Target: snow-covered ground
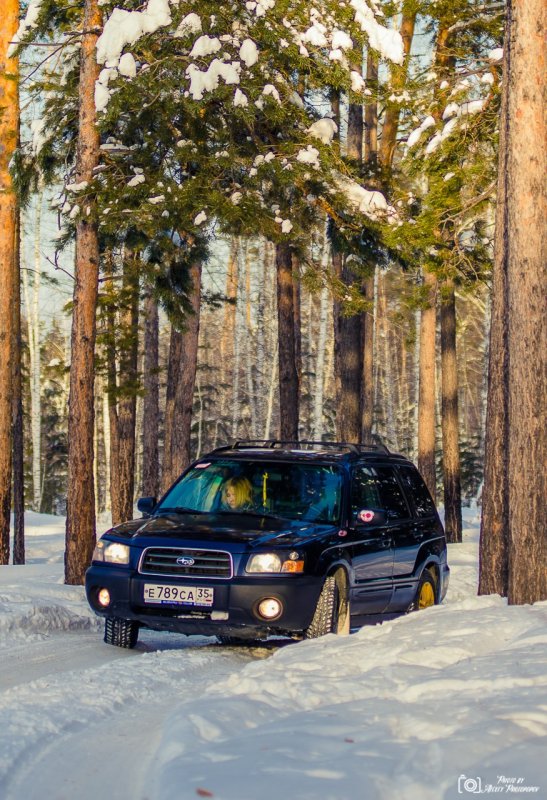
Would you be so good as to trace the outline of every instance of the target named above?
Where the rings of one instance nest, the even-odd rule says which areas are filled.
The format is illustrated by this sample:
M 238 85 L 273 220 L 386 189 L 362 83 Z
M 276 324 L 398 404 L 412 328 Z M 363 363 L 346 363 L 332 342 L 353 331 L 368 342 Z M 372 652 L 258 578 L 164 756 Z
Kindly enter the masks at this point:
M 265 647 L 221 647 L 212 639 L 143 632 L 134 652 L 103 645 L 101 624 L 88 609 L 82 588 L 63 586 L 63 520 L 28 514 L 27 566 L 0 567 L 0 799 L 5 800 L 184 800 L 203 796 L 231 800 L 317 800 L 440 800 L 475 794 L 528 794 L 547 799 L 547 603 L 511 608 L 500 597 L 476 597 L 478 520 L 472 511 L 467 514 L 464 544 L 450 546 L 451 584 L 445 604 L 342 637 Z

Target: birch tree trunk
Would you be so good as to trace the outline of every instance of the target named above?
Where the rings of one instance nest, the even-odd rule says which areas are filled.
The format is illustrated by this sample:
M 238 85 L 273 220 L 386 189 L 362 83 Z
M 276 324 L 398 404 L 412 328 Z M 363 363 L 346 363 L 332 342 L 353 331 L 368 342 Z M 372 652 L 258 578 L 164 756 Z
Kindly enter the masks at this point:
M 237 302 L 239 272 L 238 268 L 239 246 L 239 241 L 238 237 L 233 237 L 231 242 L 226 279 L 226 287 L 225 292 L 227 300 L 224 308 L 219 350 L 220 354 L 221 397 L 220 408 L 220 415 L 221 421 L 226 427 L 230 435 L 234 435 L 232 419 L 233 407 L 236 401 L 234 394 L 234 381 L 235 367 L 234 363 L 235 349 Z M 226 400 L 231 397 L 231 407 L 227 406 Z
M 159 493 L 159 450 L 158 446 L 159 430 L 159 319 L 157 303 L 150 292 L 146 295 L 144 311 L 145 316 L 143 381 L 144 385 L 142 443 L 143 451 L 143 475 L 142 490 L 143 496 L 150 496 L 157 497 Z
M 40 335 L 39 297 L 41 278 L 41 255 L 40 251 L 41 235 L 41 219 L 42 193 L 36 196 L 36 205 L 34 221 L 34 250 L 32 292 L 30 286 L 28 269 L 23 271 L 23 282 L 27 322 L 27 331 L 30 373 L 30 422 L 32 449 L 32 474 L 33 510 L 39 513 L 41 502 L 41 372 Z
M 505 291 L 502 297 L 493 297 L 493 314 L 505 320 L 505 328 L 494 327 L 491 341 L 488 421 L 495 433 L 490 438 L 489 467 L 484 489 L 490 510 L 497 491 L 491 458 L 497 450 L 502 459 L 497 465 L 498 472 L 507 472 L 508 501 L 506 517 L 493 515 L 493 522 L 506 527 L 509 546 L 508 571 L 508 600 L 517 605 L 547 599 L 546 540 L 547 520 L 545 499 L 547 492 L 547 427 L 545 419 L 547 330 L 545 299 L 547 248 L 545 225 L 547 213 L 547 178 L 545 144 L 547 136 L 545 110 L 547 101 L 544 63 L 545 7 L 541 0 L 509 0 L 505 49 L 503 140 L 499 169 L 504 173 L 498 200 L 502 208 L 497 218 L 495 270 L 502 273 L 494 287 Z M 505 359 L 507 364 L 507 377 L 501 386 L 495 384 L 502 372 L 495 363 Z M 483 525 L 482 537 L 490 535 L 491 516 Z M 482 558 L 481 570 L 491 571 L 499 561 L 489 564 Z M 505 333 L 507 347 L 497 350 Z M 503 438 L 496 449 L 496 437 Z
M 76 226 L 75 273 L 73 304 L 68 432 L 68 479 L 65 564 L 65 582 L 69 584 L 83 584 L 86 570 L 90 562 L 95 542 L 95 511 L 93 473 L 94 379 L 94 359 L 96 335 L 96 312 L 99 270 L 99 246 L 95 204 L 89 200 L 90 214 L 78 221 Z M 95 124 L 96 115 L 94 97 L 95 83 L 99 72 L 96 61 L 96 44 L 102 21 L 102 16 L 97 0 L 85 0 L 82 42 L 81 46 L 79 96 L 79 123 L 75 182 L 93 181 L 93 169 L 99 164 L 100 150 L 99 134 Z
M 461 485 L 459 443 L 458 384 L 456 349 L 456 314 L 454 285 L 453 280 L 449 279 L 443 282 L 440 306 L 441 336 L 441 384 L 442 406 L 443 475 L 445 518 L 445 529 L 448 542 L 462 542 Z
M 286 242 L 276 245 L 276 261 L 278 312 L 279 368 L 280 428 L 280 439 L 288 441 L 298 441 L 299 403 L 299 385 L 296 361 L 294 296 L 294 282 L 292 270 L 292 256 L 290 247 Z
M 313 396 L 313 439 L 321 442 L 323 434 L 323 404 L 325 381 L 325 364 L 329 295 L 327 287 L 323 287 L 320 296 L 319 325 L 315 371 L 315 386 Z M 329 254 L 326 235 L 323 244 L 323 250 L 322 267 L 325 272 L 327 268 Z
M 436 302 L 437 278 L 431 273 L 424 270 L 423 279 L 428 293 L 427 306 L 422 309 L 420 323 L 419 389 L 418 428 L 418 467 L 434 500 L 436 496 L 435 443 L 435 397 L 436 381 L 435 377 L 436 343 Z
M 16 295 L 15 285 L 18 227 L 18 202 L 9 169 L 10 162 L 17 146 L 19 130 L 18 59 L 8 57 L 8 48 L 17 30 L 19 22 L 19 0 L 5 0 L 0 21 L 0 105 L 2 109 L 0 116 L 0 363 L 2 367 L 0 371 L 0 564 L 8 564 L 10 549 L 10 519 L 13 439 L 12 434 L 13 371 L 12 366 L 12 336 L 13 306 Z

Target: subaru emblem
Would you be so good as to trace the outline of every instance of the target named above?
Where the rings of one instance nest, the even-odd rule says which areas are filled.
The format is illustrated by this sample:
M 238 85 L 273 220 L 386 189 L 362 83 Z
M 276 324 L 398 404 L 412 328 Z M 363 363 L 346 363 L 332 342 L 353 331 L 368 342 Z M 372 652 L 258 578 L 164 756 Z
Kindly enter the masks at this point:
M 189 567 L 193 565 L 194 565 L 195 561 L 192 557 L 181 556 L 176 559 L 176 563 L 181 566 L 185 566 Z

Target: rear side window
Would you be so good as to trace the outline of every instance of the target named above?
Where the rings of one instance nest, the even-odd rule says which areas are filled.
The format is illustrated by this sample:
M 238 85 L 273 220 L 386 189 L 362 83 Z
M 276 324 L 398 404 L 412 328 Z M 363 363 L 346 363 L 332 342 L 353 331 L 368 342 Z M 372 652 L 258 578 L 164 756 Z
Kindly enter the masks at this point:
M 387 510 L 389 519 L 407 519 L 410 515 L 409 510 L 402 491 L 397 479 L 394 469 L 387 467 L 378 467 L 377 470 L 379 481 L 379 490 L 381 502 L 381 507 Z
M 354 470 L 352 482 L 352 512 L 354 516 L 359 510 L 367 508 L 377 508 L 387 510 L 389 519 L 405 519 L 409 517 L 409 510 L 393 469 L 381 466 L 361 466 Z
M 423 479 L 417 470 L 407 467 L 401 467 L 400 472 L 401 480 L 406 493 L 411 499 L 413 503 L 417 517 L 422 518 L 432 516 L 435 512 L 435 506 Z

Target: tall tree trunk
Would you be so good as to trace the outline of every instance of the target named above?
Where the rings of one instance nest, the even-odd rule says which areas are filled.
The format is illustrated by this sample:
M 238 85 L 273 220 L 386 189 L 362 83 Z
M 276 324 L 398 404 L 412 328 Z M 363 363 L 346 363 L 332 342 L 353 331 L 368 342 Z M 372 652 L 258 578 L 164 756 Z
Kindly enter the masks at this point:
M 361 103 L 350 103 L 348 109 L 347 149 L 347 154 L 349 158 L 353 159 L 360 164 L 363 159 L 363 134 L 364 128 L 363 111 L 363 107 Z M 358 52 L 359 57 L 354 64 L 352 64 L 353 69 L 361 75 L 362 73 L 362 51 L 360 48 Z
M 361 394 L 361 442 L 371 442 L 374 417 L 374 352 L 375 302 L 375 276 L 376 268 L 374 268 L 371 275 L 364 280 L 363 291 L 369 307 L 363 316 L 362 331 L 363 368 Z M 376 170 L 378 155 L 378 112 L 377 103 L 378 81 L 378 59 L 375 53 L 369 48 L 367 55 L 367 69 L 366 73 L 367 85 L 372 94 L 365 107 L 364 116 L 364 160 L 372 174 Z
M 280 426 L 280 439 L 290 441 L 298 441 L 299 406 L 299 385 L 296 361 L 295 328 L 294 297 L 294 282 L 292 268 L 292 255 L 289 243 L 281 243 L 276 245 L 276 266 L 278 310 L 279 370 Z
M 327 333 L 329 293 L 325 285 L 321 290 L 320 299 L 319 322 L 315 370 L 315 384 L 313 394 L 313 439 L 321 442 L 323 434 L 323 404 L 325 381 L 325 364 Z M 323 242 L 322 267 L 324 272 L 327 271 L 329 256 L 328 242 L 325 228 L 325 236 Z
M 367 67 L 366 78 L 367 88 L 373 93 L 366 103 L 364 115 L 364 157 L 365 161 L 374 172 L 377 163 L 378 141 L 377 137 L 378 119 L 378 105 L 377 101 L 378 83 L 378 56 L 369 48 L 367 55 Z
M 479 594 L 498 594 L 506 598 L 508 591 L 509 565 L 509 495 L 507 462 L 508 426 L 508 361 L 506 316 L 507 312 L 507 281 L 506 266 L 508 230 L 508 211 L 506 203 L 508 151 L 508 98 L 506 90 L 502 94 L 500 122 L 498 176 L 495 229 L 494 261 L 492 275 L 491 308 L 487 389 L 487 402 L 485 426 L 484 471 L 479 557 Z M 507 27 L 504 51 L 504 75 L 509 75 L 509 36 Z
M 138 312 L 139 302 L 137 258 L 132 254 L 124 259 L 122 289 L 117 334 L 111 333 L 118 340 L 119 360 L 118 378 L 113 387 L 114 396 L 111 395 L 111 434 L 113 446 L 111 453 L 111 488 L 112 520 L 114 525 L 133 518 L 133 509 L 135 474 L 135 438 L 138 353 Z M 111 366 L 116 370 L 116 363 Z
M 15 291 L 13 309 L 12 335 L 13 397 L 13 511 L 14 515 L 13 532 L 13 563 L 20 565 L 25 563 L 24 512 L 24 443 L 21 360 L 22 347 L 21 338 L 21 307 L 20 284 L 20 216 L 18 214 L 16 236 L 16 251 L 14 261 L 14 285 Z
M 336 362 L 340 392 L 337 404 L 337 436 L 341 441 L 356 442 L 361 441 L 361 403 L 363 356 L 363 314 L 345 315 L 343 304 L 337 301 L 334 305 L 337 347 L 336 348 Z M 350 104 L 348 112 L 347 156 L 360 164 L 363 157 L 363 111 L 361 105 Z M 333 259 L 335 272 L 344 284 L 351 285 L 359 279 L 349 267 L 343 255 L 335 252 Z
M 8 564 L 10 548 L 10 519 L 12 468 L 12 401 L 13 397 L 12 336 L 13 305 L 15 300 L 15 261 L 17 256 L 18 202 L 9 169 L 10 162 L 18 143 L 19 122 L 18 75 L 18 59 L 7 57 L 9 45 L 18 27 L 19 0 L 6 0 L 0 22 L 0 249 L 0 363 L 2 367 L 0 371 L 0 564 Z
M 172 450 L 174 442 L 174 432 L 176 408 L 176 396 L 179 383 L 183 348 L 183 333 L 171 325 L 168 359 L 164 422 L 164 440 L 161 487 L 163 492 L 171 485 L 174 472 L 172 464 L 173 460 Z
M 252 254 L 256 251 L 251 247 L 251 243 L 247 241 L 244 249 L 245 259 L 245 375 L 249 421 L 249 435 L 251 439 L 255 439 L 257 435 L 257 414 L 256 391 L 254 377 L 254 359 L 256 351 L 256 347 L 252 321 L 251 265 L 252 259 Z
M 417 6 L 414 0 L 407 0 L 403 4 L 400 28 L 400 33 L 403 41 L 404 61 L 402 66 L 393 65 L 391 69 L 390 82 L 391 92 L 397 95 L 404 90 L 408 73 L 409 55 L 412 43 L 417 12 Z M 384 171 L 390 171 L 396 144 L 401 108 L 400 102 L 388 103 L 385 114 L 382 129 L 382 135 L 379 150 L 379 161 Z
M 110 421 L 109 412 L 110 410 L 109 395 L 107 388 L 103 386 L 102 411 L 103 433 L 105 467 L 104 484 L 105 488 L 104 497 L 104 508 L 105 512 L 111 511 L 110 492 L 110 477 L 111 473 L 110 466 L 111 440 Z
M 495 270 L 501 270 L 505 277 L 495 285 L 505 291 L 504 301 L 493 297 L 493 308 L 502 303 L 507 329 L 507 351 L 491 351 L 491 360 L 507 357 L 508 374 L 504 386 L 508 403 L 489 410 L 489 420 L 496 430 L 505 433 L 498 470 L 507 470 L 508 508 L 507 520 L 497 518 L 501 524 L 508 524 L 509 557 L 508 570 L 508 598 L 510 603 L 523 604 L 547 599 L 546 541 L 547 519 L 546 514 L 547 474 L 545 468 L 547 453 L 547 436 L 544 413 L 546 381 L 547 323 L 544 297 L 547 257 L 545 222 L 547 214 L 547 174 L 544 144 L 547 135 L 545 112 L 546 100 L 544 61 L 544 7 L 540 0 L 530 0 L 526 3 L 509 0 L 508 5 L 504 86 L 506 108 L 500 168 L 506 172 L 498 202 L 503 206 L 502 230 L 496 237 L 496 244 L 501 251 L 496 253 Z M 495 491 L 489 471 L 489 482 L 485 484 L 485 495 Z M 490 385 L 488 390 L 499 400 L 501 388 Z M 490 382 L 499 375 L 499 369 L 490 372 Z M 483 536 L 490 532 L 484 526 Z
M 95 203 L 89 199 L 90 214 L 76 224 L 75 273 L 73 304 L 68 432 L 68 480 L 65 565 L 65 582 L 69 584 L 82 584 L 91 558 L 95 542 L 95 512 L 93 474 L 94 378 L 94 358 L 96 335 L 96 312 L 99 270 L 99 247 Z M 93 181 L 93 169 L 99 164 L 100 150 L 99 132 L 95 124 L 96 115 L 94 97 L 95 83 L 99 72 L 96 61 L 96 44 L 102 20 L 97 0 L 85 0 L 83 28 L 85 32 L 82 38 L 80 63 L 78 143 L 75 182 Z
M 226 288 L 225 293 L 227 301 L 224 306 L 222 330 L 219 347 L 220 353 L 220 375 L 221 379 L 220 400 L 220 419 L 233 437 L 232 413 L 238 399 L 234 395 L 235 361 L 237 308 L 238 282 L 239 278 L 238 263 L 240 240 L 236 237 L 232 237 L 226 277 Z M 228 409 L 226 402 L 230 395 L 232 401 Z
M 449 542 L 462 542 L 461 486 L 459 439 L 458 390 L 458 379 L 456 349 L 456 316 L 454 282 L 449 279 L 442 284 L 440 310 L 441 332 L 441 368 L 442 422 L 443 460 L 443 476 L 446 536 Z
M 266 342 L 265 329 L 266 321 L 265 317 L 266 311 L 266 285 L 270 267 L 268 250 L 265 245 L 261 251 L 261 270 L 258 291 L 257 305 L 256 344 L 255 362 L 257 399 L 256 403 L 257 411 L 257 432 L 263 429 L 266 417 L 267 401 L 266 358 Z
M 142 442 L 143 452 L 143 475 L 142 490 L 143 496 L 152 496 L 157 497 L 159 493 L 159 451 L 158 446 L 159 428 L 159 323 L 158 306 L 150 291 L 145 298 L 144 358 L 143 377 L 144 388 Z
M 436 496 L 435 444 L 435 391 L 436 383 L 435 376 L 436 338 L 436 297 L 437 281 L 435 275 L 424 270 L 423 279 L 428 293 L 427 306 L 422 309 L 420 325 L 419 387 L 418 432 L 418 467 L 434 500 Z
M 336 423 L 337 437 L 340 441 L 359 442 L 361 435 L 361 388 L 363 357 L 362 348 L 361 315 L 343 316 L 343 304 L 336 300 L 333 307 L 334 313 L 335 337 L 335 368 L 337 372 L 337 384 L 338 390 Z M 350 285 L 356 277 L 343 262 L 343 254 L 335 253 L 333 257 L 334 269 L 344 284 Z
M 41 370 L 40 337 L 39 297 L 41 278 L 41 255 L 40 251 L 41 237 L 41 210 L 43 197 L 41 191 L 35 198 L 36 205 L 34 221 L 34 263 L 32 287 L 32 292 L 29 280 L 29 270 L 25 269 L 23 273 L 23 283 L 26 313 L 28 346 L 30 367 L 30 424 L 32 447 L 32 486 L 33 506 L 34 512 L 40 512 L 41 498 Z
M 294 335 L 295 363 L 297 374 L 299 391 L 301 394 L 302 380 L 302 304 L 300 274 L 300 266 L 298 258 L 293 253 L 292 257 L 293 293 L 294 325 Z M 299 415 L 302 411 L 299 403 Z
M 372 441 L 372 434 L 374 410 L 374 374 L 373 370 L 374 362 L 374 274 L 363 283 L 365 296 L 370 308 L 363 314 L 362 327 L 362 348 L 363 356 L 361 390 L 361 442 L 368 443 Z
M 172 331 L 169 358 L 167 395 L 165 425 L 165 442 L 162 478 L 162 489 L 166 490 L 189 464 L 191 459 L 191 430 L 193 397 L 196 378 L 200 319 L 201 263 L 196 263 L 189 269 L 193 287 L 191 295 L 192 314 L 187 315 L 185 332 Z

